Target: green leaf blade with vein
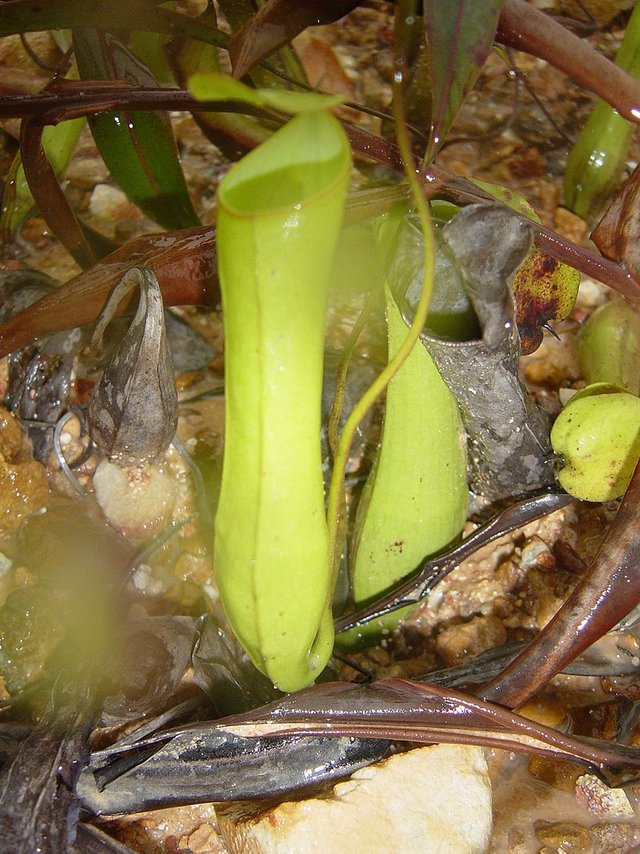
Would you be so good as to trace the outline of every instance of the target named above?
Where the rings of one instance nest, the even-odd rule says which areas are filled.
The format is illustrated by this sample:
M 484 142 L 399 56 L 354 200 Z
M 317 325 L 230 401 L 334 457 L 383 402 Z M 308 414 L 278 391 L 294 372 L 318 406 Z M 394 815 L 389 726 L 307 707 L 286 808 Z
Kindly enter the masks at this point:
M 500 13 L 504 0 L 425 0 L 424 15 L 429 57 L 432 94 L 431 141 L 428 152 L 428 160 L 432 160 L 443 141 L 463 100 L 473 86 L 492 47 Z
M 126 196 L 148 216 L 169 231 L 198 226 L 199 220 L 190 198 L 169 118 L 166 113 L 158 111 L 115 111 L 99 113 L 89 119 L 92 134 L 104 162 Z M 80 75 L 83 80 L 100 79 L 124 80 L 135 85 L 158 86 L 157 82 L 147 67 L 129 52 L 124 44 L 107 32 L 90 29 L 73 30 L 74 48 Z

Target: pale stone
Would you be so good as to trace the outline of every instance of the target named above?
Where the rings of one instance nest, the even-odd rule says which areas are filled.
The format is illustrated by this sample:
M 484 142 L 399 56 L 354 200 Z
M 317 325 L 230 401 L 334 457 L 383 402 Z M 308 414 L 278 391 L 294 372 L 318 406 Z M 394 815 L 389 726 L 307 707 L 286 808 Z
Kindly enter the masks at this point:
M 142 538 L 156 534 L 169 523 L 177 500 L 178 490 L 175 481 L 158 465 L 149 465 L 142 467 L 122 467 L 105 460 L 100 463 L 96 470 L 93 483 L 98 503 L 105 516 L 113 526 L 126 536 L 134 538 Z
M 411 750 L 354 773 L 348 781 L 337 784 L 330 793 L 306 800 L 286 802 L 256 814 L 256 804 L 232 804 L 218 807 L 219 827 L 231 854 L 303 854 L 320 850 L 324 854 L 381 854 L 392 851 L 408 854 L 480 854 L 488 850 L 492 824 L 491 785 L 482 748 L 458 745 L 437 745 Z

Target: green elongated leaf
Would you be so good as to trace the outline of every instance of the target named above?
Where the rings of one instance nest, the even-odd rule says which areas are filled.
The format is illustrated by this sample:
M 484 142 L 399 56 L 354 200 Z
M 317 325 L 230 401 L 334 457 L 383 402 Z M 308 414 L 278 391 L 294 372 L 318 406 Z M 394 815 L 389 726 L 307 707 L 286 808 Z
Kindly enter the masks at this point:
M 241 78 L 257 64 L 276 50 L 289 42 L 307 27 L 329 23 L 342 17 L 360 4 L 361 0 L 267 0 L 259 10 L 231 40 L 230 53 L 235 76 Z
M 224 314 L 226 414 L 222 483 L 215 525 L 214 565 L 222 602 L 232 627 L 256 666 L 284 691 L 298 690 L 316 680 L 332 652 L 333 629 L 330 605 L 333 584 L 327 523 L 325 519 L 320 436 L 325 321 L 328 281 L 344 204 L 350 165 L 349 142 L 337 121 L 323 112 L 302 113 L 231 169 L 218 191 L 218 262 Z
M 431 141 L 428 160 L 433 159 L 455 117 L 457 112 L 467 93 L 473 86 L 492 47 L 501 9 L 505 0 L 426 0 L 424 10 L 425 28 L 427 36 L 432 94 Z
M 101 155 L 114 178 L 130 200 L 152 219 L 169 230 L 186 228 L 199 225 L 199 220 L 190 199 L 168 116 L 163 112 L 133 111 L 115 111 L 94 115 L 89 121 L 94 138 Z M 79 30 L 74 32 L 74 48 L 80 74 L 83 79 L 124 79 L 134 84 L 150 86 L 158 85 L 151 73 L 123 44 L 108 33 L 100 33 L 96 30 Z
M 254 118 L 236 112 L 206 111 L 193 112 L 193 117 L 203 132 L 230 160 L 234 161 L 267 139 L 273 131 L 264 127 Z M 172 41 L 169 52 L 169 62 L 179 85 L 186 88 L 188 80 L 197 73 L 220 73 L 219 49 L 215 45 L 207 44 L 190 39 L 179 38 Z M 214 6 L 210 6 L 201 14 L 200 19 L 205 19 L 215 26 L 217 22 Z
M 161 7 L 162 0 L 130 0 L 126 6 L 126 21 L 117 21 L 113 0 L 98 0 L 88 3 L 83 0 L 49 0 L 45 4 L 34 0 L 11 0 L 0 4 L 0 36 L 32 31 L 90 28 L 96 28 L 108 31 L 125 23 L 128 30 L 137 30 L 189 37 L 226 47 L 228 43 L 228 37 L 217 29 L 184 15 Z
M 188 89 L 195 98 L 205 101 L 236 101 L 256 107 L 276 109 L 291 114 L 324 110 L 342 103 L 343 99 L 338 95 L 328 95 L 315 93 L 273 89 L 254 89 L 224 74 L 198 72 L 189 79 Z
M 564 198 L 567 207 L 585 220 L 592 222 L 598 219 L 604 205 L 615 189 L 624 170 L 635 125 L 629 122 L 604 100 L 596 102 L 592 112 L 576 140 L 567 160 L 563 182 Z M 616 64 L 637 79 L 640 75 L 640 5 L 636 4 L 628 23 L 623 42 L 615 58 Z

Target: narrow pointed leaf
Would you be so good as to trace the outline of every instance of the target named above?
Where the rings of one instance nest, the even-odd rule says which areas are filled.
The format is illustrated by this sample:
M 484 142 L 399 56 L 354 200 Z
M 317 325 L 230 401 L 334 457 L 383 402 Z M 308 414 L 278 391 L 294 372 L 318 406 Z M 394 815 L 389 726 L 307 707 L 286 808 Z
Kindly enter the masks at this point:
M 96 114 L 88 120 L 100 153 L 111 173 L 129 199 L 151 218 L 167 229 L 179 229 L 198 225 L 199 221 L 190 199 L 168 116 L 160 111 L 116 111 Z M 109 34 L 91 30 L 74 31 L 74 47 L 80 75 L 84 79 L 104 79 L 125 80 L 135 85 L 151 86 L 158 85 L 151 72 L 118 40 Z
M 26 179 L 21 155 L 17 154 L 11 169 L 11 179 L 5 186 L 5 193 L 0 220 L 0 236 L 5 240 L 9 240 L 15 230 L 30 213 L 35 203 L 33 196 Z M 85 122 L 85 118 L 79 118 L 45 127 L 42 133 L 42 147 L 58 179 L 63 174 L 69 162 L 79 136 Z
M 42 141 L 43 129 L 42 123 L 32 116 L 22 121 L 20 143 L 24 173 L 31 192 L 41 214 L 46 220 L 63 245 L 81 267 L 85 268 L 91 266 L 100 255 L 96 252 L 75 213 L 68 202 L 44 150 Z
M 473 86 L 492 47 L 501 9 L 505 0 L 426 0 L 424 14 L 430 61 L 430 71 L 432 91 L 431 154 L 435 154 L 445 137 L 465 96 Z
M 364 687 L 349 683 L 327 683 L 290 696 L 245 715 L 177 728 L 134 743 L 127 741 L 94 755 L 79 781 L 78 792 L 84 806 L 96 814 L 136 812 L 146 808 L 198 802 L 265 798 L 322 783 L 380 759 L 389 751 L 391 740 L 425 743 L 463 743 L 525 752 L 584 764 L 593 769 L 640 769 L 640 750 L 625 745 L 567 735 L 455 690 L 399 679 L 385 679 Z

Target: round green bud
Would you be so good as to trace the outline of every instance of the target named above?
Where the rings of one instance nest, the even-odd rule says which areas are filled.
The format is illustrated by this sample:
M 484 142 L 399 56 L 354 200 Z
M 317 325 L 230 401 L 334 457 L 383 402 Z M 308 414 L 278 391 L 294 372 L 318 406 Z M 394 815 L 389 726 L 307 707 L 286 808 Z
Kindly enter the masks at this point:
M 573 398 L 559 415 L 551 431 L 551 445 L 561 461 L 557 476 L 562 487 L 577 498 L 588 501 L 606 501 L 621 497 L 626 490 L 640 456 L 640 398 L 627 392 L 619 391 L 604 383 L 594 387 L 588 387 Z

